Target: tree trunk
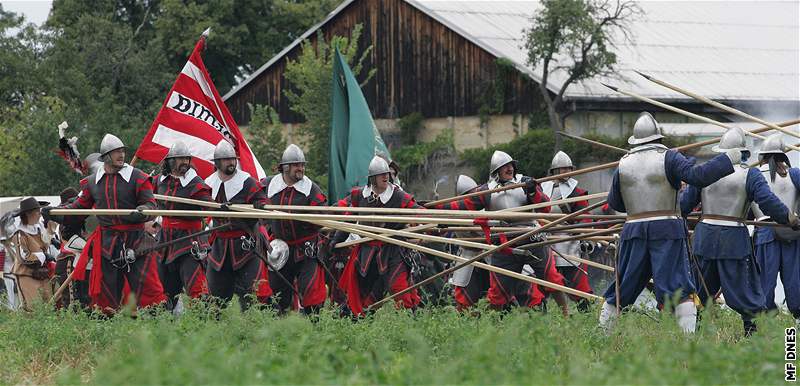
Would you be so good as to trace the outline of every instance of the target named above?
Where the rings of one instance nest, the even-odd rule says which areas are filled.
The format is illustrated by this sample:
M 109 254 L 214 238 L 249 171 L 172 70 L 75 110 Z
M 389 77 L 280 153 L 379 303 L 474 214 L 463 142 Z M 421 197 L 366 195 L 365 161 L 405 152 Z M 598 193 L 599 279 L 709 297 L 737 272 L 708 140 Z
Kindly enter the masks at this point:
M 551 128 L 554 138 L 554 153 L 561 150 L 562 142 L 562 137 L 556 133 L 562 129 L 562 124 L 561 119 L 557 111 L 557 104 L 560 104 L 560 97 L 554 100 L 550 95 L 546 85 L 546 77 L 543 77 L 543 82 L 539 83 L 539 89 L 544 101 L 546 105 Z
M 556 107 L 552 101 L 548 100 L 546 104 L 547 104 L 548 117 L 549 117 L 551 129 L 553 133 L 554 139 L 554 153 L 562 149 L 562 137 L 556 132 L 563 130 L 563 125 L 560 117 L 556 110 Z

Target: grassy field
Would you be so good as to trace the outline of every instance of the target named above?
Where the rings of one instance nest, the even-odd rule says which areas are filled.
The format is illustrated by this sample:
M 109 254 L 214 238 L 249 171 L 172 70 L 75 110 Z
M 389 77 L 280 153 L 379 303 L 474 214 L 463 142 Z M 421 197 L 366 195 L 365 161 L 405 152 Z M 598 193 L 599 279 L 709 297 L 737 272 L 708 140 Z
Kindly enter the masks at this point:
M 481 308 L 481 317 L 462 315 L 447 307 L 419 311 L 416 315 L 387 308 L 357 323 L 334 316 L 333 310 L 325 310 L 316 324 L 297 314 L 278 318 L 270 312 L 254 310 L 243 313 L 234 306 L 223 311 L 218 321 L 196 308 L 177 318 L 166 313 L 141 316 L 135 320 L 123 315 L 101 321 L 80 313 L 62 312 L 56 313 L 41 309 L 31 314 L 0 311 L 0 383 L 187 384 L 664 384 L 783 384 L 783 333 L 794 321 L 786 315 L 761 317 L 757 336 L 742 340 L 739 316 L 723 309 L 705 314 L 697 335 L 683 337 L 670 316 L 656 316 L 658 322 L 638 313 L 625 314 L 613 333 L 607 336 L 595 328 L 597 312 L 564 318 L 558 312 L 543 313 L 520 310 L 504 315 Z

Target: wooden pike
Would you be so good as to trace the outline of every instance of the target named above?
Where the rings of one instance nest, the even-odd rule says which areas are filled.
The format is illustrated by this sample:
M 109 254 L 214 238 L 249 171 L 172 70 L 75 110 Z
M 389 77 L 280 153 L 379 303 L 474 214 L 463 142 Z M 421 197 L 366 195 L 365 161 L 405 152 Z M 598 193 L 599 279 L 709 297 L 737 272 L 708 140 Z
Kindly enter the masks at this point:
M 601 142 L 574 135 L 569 134 L 563 131 L 557 131 L 557 134 L 572 139 L 584 142 L 596 146 L 601 147 L 619 152 L 624 154 L 628 154 L 628 150 L 624 149 L 611 145 L 606 144 Z
M 303 212 L 313 212 L 319 214 L 326 214 L 326 212 L 333 212 L 333 214 L 348 213 L 358 213 L 404 215 L 412 216 L 421 215 L 426 216 L 463 217 L 471 218 L 478 217 L 486 217 L 486 212 L 463 210 L 435 209 L 382 208 L 360 207 L 319 206 L 296 206 L 274 205 L 265 205 L 262 209 L 269 210 L 283 211 L 288 213 Z M 505 213 L 514 212 L 520 212 L 582 201 L 597 199 L 606 197 L 609 192 L 602 192 L 593 194 L 545 202 L 497 211 Z
M 572 219 L 583 213 L 590 211 L 605 204 L 606 200 L 593 204 L 572 213 L 565 215 L 542 227 L 525 233 L 489 250 L 487 250 L 473 257 L 454 266 L 437 273 L 405 289 L 390 295 L 370 306 L 372 308 L 391 300 L 398 296 L 413 290 L 419 287 L 466 266 L 474 263 L 505 248 L 510 247 L 523 240 L 537 233 L 541 233 L 558 224 Z
M 437 236 L 424 234 L 425 233 L 415 233 L 403 230 L 399 230 L 369 226 L 361 224 L 348 224 L 348 226 L 357 229 L 362 229 L 369 232 L 373 232 L 386 235 L 390 235 L 403 237 L 411 239 L 421 240 L 439 243 L 443 243 L 452 244 L 475 249 L 489 250 L 493 249 L 493 245 L 483 243 L 467 241 L 462 239 Z M 511 248 L 515 255 L 529 256 L 530 252 L 519 249 Z
M 603 264 L 586 259 L 581 258 L 576 256 L 565 254 L 558 254 L 565 259 L 574 261 L 574 262 L 586 264 L 590 266 L 611 272 L 614 272 L 614 268 Z
M 616 87 L 601 83 L 608 88 L 620 93 L 665 109 L 700 121 L 716 125 L 728 129 L 735 127 L 730 125 L 696 114 L 690 112 L 650 98 L 631 92 L 620 89 Z M 763 140 L 765 137 L 752 131 L 744 131 L 745 134 Z M 786 147 L 793 150 L 800 150 L 800 147 L 789 145 Z M 772 127 L 767 126 L 768 129 L 772 130 Z
M 149 216 L 199 217 L 245 218 L 252 219 L 267 219 L 294 220 L 310 222 L 327 220 L 328 221 L 354 221 L 377 222 L 412 223 L 416 224 L 421 223 L 467 225 L 472 225 L 473 221 L 468 219 L 427 218 L 423 217 L 377 216 L 357 216 L 335 215 L 303 214 L 289 213 L 272 211 L 258 212 L 253 211 L 247 212 L 213 211 L 187 210 L 145 210 L 140 213 Z M 53 209 L 53 214 L 60 215 L 84 215 L 88 216 L 95 215 L 118 216 L 129 215 L 137 211 L 130 209 Z
M 608 193 L 598 193 L 598 194 L 576 197 L 524 206 L 522 207 L 506 209 L 502 211 L 513 212 L 527 210 L 532 210 L 550 206 L 569 203 L 597 198 L 606 196 Z M 335 248 L 343 248 L 356 245 L 365 242 L 373 240 L 369 238 L 361 238 L 356 240 L 342 242 L 336 245 Z M 429 225 L 421 225 L 405 229 L 406 231 L 415 232 L 429 230 L 434 228 L 437 226 L 428 224 Z M 447 210 L 445 212 L 451 213 L 455 211 Z M 391 208 L 381 208 L 384 209 L 393 209 Z M 350 208 L 354 210 L 358 208 Z
M 620 161 L 615 161 L 604 164 L 594 166 L 552 176 L 545 177 L 535 180 L 539 183 L 552 180 L 570 177 L 606 169 L 617 167 Z M 450 198 L 434 201 L 425 205 L 427 207 L 459 200 L 468 197 L 472 197 L 492 193 L 524 186 L 524 184 L 514 184 L 503 187 L 499 190 L 476 192 L 465 195 L 455 196 Z M 714 144 L 720 141 L 721 137 L 717 137 L 711 139 L 681 146 L 674 148 L 674 150 L 681 151 L 692 149 L 708 145 Z M 771 130 L 773 130 L 769 125 L 751 130 L 745 130 L 745 133 L 749 135 Z M 795 125 L 800 123 L 800 119 L 795 119 L 777 124 L 776 126 L 783 127 Z M 618 89 L 611 86 L 605 85 L 613 90 L 617 91 Z
M 516 212 L 531 211 L 537 209 L 582 201 L 588 201 L 607 197 L 608 192 L 601 192 L 587 195 L 551 201 L 533 204 L 525 205 L 517 207 L 503 209 L 495 212 Z
M 794 132 L 739 110 L 715 101 L 708 98 L 678 87 L 656 78 L 636 70 L 633 70 L 637 73 L 648 80 L 667 88 L 698 100 L 707 104 L 757 123 L 767 126 L 773 129 L 794 137 L 800 138 L 800 133 Z
M 362 230 L 368 226 L 350 224 L 334 221 L 323 220 L 313 221 L 315 224 L 354 233 L 364 237 L 370 237 L 377 240 L 426 253 L 432 255 L 455 261 L 461 261 L 465 259 L 451 254 L 382 235 Z M 481 268 L 529 282 L 562 291 L 571 294 L 589 299 L 603 299 L 598 296 L 544 281 L 483 263 L 476 264 L 476 266 Z M 212 202 L 167 196 L 163 196 L 164 201 L 169 201 L 208 207 L 220 209 L 221 204 Z M 250 207 L 234 205 L 229 207 L 241 214 L 256 214 L 258 215 L 269 214 L 269 211 L 261 210 Z M 286 213 L 279 213 L 285 216 Z
M 622 227 L 622 225 L 617 225 L 605 230 L 575 236 L 564 237 L 558 240 L 549 240 L 520 246 L 519 249 L 533 249 L 539 247 L 563 242 L 568 241 L 584 239 L 594 236 L 598 236 L 610 234 L 618 232 Z

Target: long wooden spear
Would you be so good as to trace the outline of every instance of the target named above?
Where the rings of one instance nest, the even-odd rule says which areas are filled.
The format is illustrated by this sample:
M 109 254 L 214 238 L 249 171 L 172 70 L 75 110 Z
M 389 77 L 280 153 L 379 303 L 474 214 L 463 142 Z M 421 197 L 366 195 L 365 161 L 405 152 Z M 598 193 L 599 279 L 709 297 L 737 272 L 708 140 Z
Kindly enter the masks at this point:
M 620 161 L 615 161 L 607 163 L 556 175 L 541 178 L 535 180 L 539 183 L 551 180 L 565 178 L 596 171 L 617 167 Z M 504 190 L 512 189 L 524 186 L 524 184 L 513 184 L 500 188 L 501 190 L 497 190 L 476 192 L 465 195 L 456 196 L 449 198 L 430 202 L 425 206 L 427 207 L 459 200 L 464 198 L 477 196 L 497 192 Z M 679 146 L 673 150 L 682 151 L 717 143 L 722 137 L 718 137 L 690 144 Z M 745 133 L 754 134 L 766 131 L 773 130 L 771 127 L 765 126 L 751 130 L 745 130 Z M 776 124 L 781 127 L 791 126 L 800 123 L 800 119 L 796 119 Z M 618 90 L 611 86 L 605 85 L 615 91 Z
M 532 249 L 543 246 L 564 242 L 568 241 L 584 239 L 592 236 L 596 236 L 605 235 L 618 232 L 622 225 L 620 224 L 604 230 L 572 236 L 561 238 L 557 240 L 550 240 L 539 242 L 523 245 L 518 248 L 523 249 Z
M 628 150 L 624 149 L 597 141 L 574 135 L 569 134 L 563 131 L 557 131 L 556 133 L 562 136 L 576 140 L 585 142 L 592 145 L 605 148 L 619 152 L 624 154 L 628 154 Z
M 510 247 L 523 240 L 537 233 L 543 232 L 561 223 L 572 219 L 581 214 L 592 210 L 605 204 L 606 200 L 588 206 L 572 213 L 563 216 L 540 228 L 532 230 L 514 238 L 490 250 L 485 251 L 463 262 L 435 274 L 415 284 L 388 296 L 370 306 L 370 308 L 376 307 L 399 296 L 431 282 L 445 275 L 476 262 L 505 248 Z
M 339 229 L 365 237 L 370 237 L 388 243 L 411 249 L 417 250 L 421 252 L 455 261 L 460 261 L 464 260 L 463 258 L 444 252 L 385 236 L 385 235 L 363 231 L 369 226 L 358 225 L 359 229 L 352 224 L 348 224 L 336 221 L 322 220 L 315 221 L 307 221 L 322 226 Z M 562 291 L 574 295 L 590 299 L 603 299 L 598 296 L 526 276 L 515 272 L 496 267 L 486 264 L 474 264 L 478 267 L 526 281 Z M 161 196 L 165 201 L 169 201 L 220 209 L 222 204 L 211 202 L 170 196 Z M 232 205 L 231 209 L 237 211 L 236 213 L 228 212 L 226 214 L 253 214 L 260 215 L 273 214 L 269 211 L 256 209 L 251 207 Z M 278 212 L 279 215 L 292 215 L 286 213 Z M 207 211 L 206 214 L 212 214 L 216 212 Z M 183 212 L 181 211 L 169 211 L 172 212 Z
M 605 192 L 592 195 L 569 198 L 565 199 L 534 204 L 521 207 L 504 209 L 503 211 L 512 212 L 524 210 L 532 210 L 550 206 L 563 204 L 581 201 L 603 197 L 608 194 Z M 344 248 L 352 246 L 372 240 L 371 238 L 362 238 L 354 240 L 348 241 L 336 244 L 335 248 Z M 429 230 L 437 227 L 435 225 L 426 224 L 404 229 L 407 231 L 415 232 Z M 391 208 L 383 208 L 387 210 Z
M 615 225 L 624 222 L 624 220 L 608 220 L 610 221 L 587 222 L 576 223 L 552 228 L 548 231 L 551 233 L 575 229 L 603 227 L 609 225 Z M 443 232 L 467 232 L 482 231 L 483 228 L 476 226 L 471 226 L 461 227 L 455 226 L 457 227 L 448 227 L 440 229 Z M 535 228 L 533 227 L 516 227 L 501 226 L 497 227 L 492 227 L 492 231 L 503 232 L 524 232 Z
M 576 262 L 581 263 L 611 272 L 613 272 L 614 268 L 597 262 L 571 255 L 567 254 L 558 254 L 565 259 L 570 260 Z
M 262 209 L 269 210 L 283 211 L 288 213 L 303 212 L 314 212 L 318 214 L 324 214 L 331 211 L 333 214 L 348 213 L 388 214 L 413 216 L 420 215 L 428 217 L 433 216 L 458 217 L 466 217 L 470 218 L 479 217 L 486 217 L 488 212 L 483 212 L 464 210 L 436 209 L 383 208 L 379 207 L 359 207 L 317 206 L 299 206 L 273 205 L 265 205 Z M 505 213 L 522 212 L 530 210 L 589 200 L 603 198 L 607 196 L 608 192 L 598 193 L 539 203 L 535 204 L 500 210 L 492 213 L 500 212 Z M 157 200 L 162 195 L 156 195 Z M 513 217 L 516 215 L 507 215 Z
M 696 114 L 690 112 L 670 105 L 635 93 L 620 89 L 616 87 L 601 83 L 608 88 L 620 93 L 665 109 L 700 121 L 712 124 L 728 129 L 734 128 L 734 126 L 717 121 L 713 119 Z M 762 140 L 766 138 L 759 134 L 754 133 L 754 131 L 743 131 L 746 134 Z M 800 147 L 789 145 L 787 145 L 787 148 L 800 151 Z M 768 129 L 772 129 L 772 127 L 767 126 Z
M 634 71 L 648 80 L 667 88 L 688 96 L 720 109 L 744 118 L 782 132 L 788 135 L 800 138 L 800 133 L 794 132 L 779 126 L 726 105 L 715 101 L 708 98 L 678 87 L 656 78 L 635 70 Z

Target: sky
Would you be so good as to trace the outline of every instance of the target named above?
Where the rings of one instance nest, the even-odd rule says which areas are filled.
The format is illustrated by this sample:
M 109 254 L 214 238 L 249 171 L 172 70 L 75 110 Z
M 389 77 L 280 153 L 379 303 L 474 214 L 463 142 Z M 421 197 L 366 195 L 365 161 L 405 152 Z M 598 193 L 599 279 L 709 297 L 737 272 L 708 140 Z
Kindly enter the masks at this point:
M 24 15 L 27 21 L 39 25 L 46 21 L 48 15 L 51 7 L 52 1 L 50 0 L 0 0 L 0 2 L 4 10 Z

